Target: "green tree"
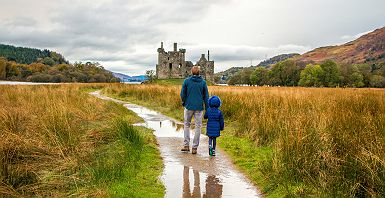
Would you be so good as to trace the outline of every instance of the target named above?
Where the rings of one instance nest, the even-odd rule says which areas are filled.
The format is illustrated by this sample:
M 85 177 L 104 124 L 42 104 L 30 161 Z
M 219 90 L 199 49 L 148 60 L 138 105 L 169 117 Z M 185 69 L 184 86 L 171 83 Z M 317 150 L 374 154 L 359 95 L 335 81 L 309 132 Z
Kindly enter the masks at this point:
M 373 87 L 378 87 L 380 88 L 385 87 L 385 77 L 384 77 L 380 75 L 372 75 L 370 81 L 370 85 Z
M 362 87 L 365 85 L 364 81 L 364 77 L 357 65 L 353 65 L 343 64 L 344 65 L 340 65 L 340 72 L 342 79 L 340 83 L 341 83 L 341 85 L 352 87 Z
M 365 87 L 369 87 L 370 85 L 370 79 L 372 74 L 372 70 L 370 65 L 368 64 L 360 64 L 356 65 L 358 69 L 361 73 L 363 76 L 363 82 Z
M 324 86 L 329 87 L 335 87 L 339 85 L 341 80 L 340 72 L 338 66 L 334 61 L 330 60 L 327 60 L 320 65 L 324 72 L 323 74 L 322 81 Z
M 250 77 L 251 84 L 253 85 L 257 85 L 261 86 L 267 83 L 268 74 L 268 70 L 264 67 L 257 67 L 253 72 Z
M 5 58 L 1 57 L 0 58 L 0 79 L 5 79 L 6 77 L 6 66 L 7 62 Z
M 250 77 L 253 72 L 253 70 L 251 69 L 245 68 L 247 69 L 243 69 L 241 72 L 241 83 L 239 84 L 249 85 L 250 87 L 251 83 Z
M 52 58 L 48 57 L 45 57 L 43 60 L 43 64 L 47 65 L 52 66 L 56 63 L 55 62 Z
M 350 75 L 350 80 L 351 84 L 349 84 L 353 87 L 363 87 L 365 85 L 363 81 L 363 79 L 364 79 L 362 74 L 359 72 L 355 72 Z
M 298 85 L 298 82 L 300 78 L 300 69 L 295 61 L 291 59 L 287 59 L 278 63 L 273 66 L 269 73 L 270 82 L 268 82 L 272 85 L 295 86 Z
M 300 76 L 299 85 L 302 86 L 314 86 L 319 87 L 323 85 L 322 78 L 324 76 L 324 72 L 321 66 L 320 65 L 316 65 L 308 64 L 305 68 L 305 69 L 301 71 Z

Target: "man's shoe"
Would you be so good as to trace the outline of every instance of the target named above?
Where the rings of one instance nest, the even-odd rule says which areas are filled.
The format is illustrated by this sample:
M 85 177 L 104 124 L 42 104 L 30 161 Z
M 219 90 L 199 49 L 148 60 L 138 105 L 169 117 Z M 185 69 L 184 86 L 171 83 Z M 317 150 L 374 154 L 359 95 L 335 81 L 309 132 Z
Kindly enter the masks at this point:
M 184 152 L 189 152 L 190 151 L 189 146 L 185 146 L 180 150 Z
M 197 154 L 197 148 L 192 148 L 192 154 Z

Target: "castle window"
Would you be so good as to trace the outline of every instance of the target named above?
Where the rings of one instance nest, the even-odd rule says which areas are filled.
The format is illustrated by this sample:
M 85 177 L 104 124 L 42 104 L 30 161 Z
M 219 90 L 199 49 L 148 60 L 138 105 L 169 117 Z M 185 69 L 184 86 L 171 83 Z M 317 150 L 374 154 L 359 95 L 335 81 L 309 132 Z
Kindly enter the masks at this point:
M 178 68 L 180 69 L 182 65 L 183 64 L 179 63 Z
M 171 71 L 172 67 L 172 63 L 169 63 L 169 68 Z

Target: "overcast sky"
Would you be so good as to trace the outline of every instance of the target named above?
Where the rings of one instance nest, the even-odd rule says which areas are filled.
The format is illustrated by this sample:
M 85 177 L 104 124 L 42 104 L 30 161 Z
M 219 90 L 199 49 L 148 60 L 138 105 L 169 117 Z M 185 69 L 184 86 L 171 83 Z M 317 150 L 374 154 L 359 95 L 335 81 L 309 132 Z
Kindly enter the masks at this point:
M 112 71 L 133 75 L 144 74 L 145 70 L 154 69 L 157 59 L 157 49 L 163 40 L 166 50 L 172 50 L 172 43 L 177 42 L 179 48 L 185 48 L 187 59 L 196 62 L 202 53 L 206 53 L 210 49 L 210 58 L 215 60 L 215 72 L 221 71 L 233 66 L 249 66 L 252 60 L 254 65 L 264 59 L 283 53 L 302 53 L 320 46 L 340 44 L 352 40 L 369 31 L 385 26 L 385 0 L 218 0 L 65 0 L 0 0 L 0 43 L 26 47 L 45 48 L 62 53 L 70 62 L 81 61 L 98 61 L 106 68 Z

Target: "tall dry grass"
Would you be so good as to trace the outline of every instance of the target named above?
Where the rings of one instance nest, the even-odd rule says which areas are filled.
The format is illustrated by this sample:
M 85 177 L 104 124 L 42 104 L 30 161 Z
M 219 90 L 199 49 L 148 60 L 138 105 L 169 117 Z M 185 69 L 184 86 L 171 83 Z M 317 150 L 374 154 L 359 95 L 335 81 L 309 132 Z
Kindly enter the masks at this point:
M 54 85 L 50 86 L 0 86 L 0 157 L 1 161 L 0 172 L 0 196 L 11 197 L 28 196 L 48 197 L 52 196 L 57 197 L 75 195 L 106 196 L 106 189 L 99 188 L 98 183 L 98 174 L 107 174 L 107 180 L 115 179 L 106 168 L 106 158 L 100 157 L 95 157 L 97 153 L 102 154 L 101 150 L 102 146 L 112 142 L 117 139 L 123 143 L 116 146 L 130 144 L 131 138 L 139 138 L 134 135 L 135 131 L 127 126 L 126 122 L 133 123 L 136 119 L 124 116 L 130 114 L 124 107 L 110 102 L 104 102 L 88 94 L 80 89 L 95 87 L 93 85 Z M 122 162 L 112 164 L 122 169 L 129 161 L 124 161 L 122 156 Z M 109 158 L 118 158 L 118 156 L 109 154 Z M 118 116 L 125 121 L 117 121 Z M 116 149 L 109 153 L 117 153 Z M 126 149 L 126 153 L 133 150 Z M 128 139 L 127 144 L 123 139 Z
M 233 123 L 236 127 L 235 135 L 252 140 L 258 145 L 272 147 L 274 151 L 274 157 L 265 164 L 266 175 L 280 183 L 291 183 L 304 184 L 309 187 L 308 192 L 314 191 L 329 196 L 353 196 L 360 197 L 371 196 L 378 197 L 385 196 L 385 90 L 361 89 L 342 89 L 259 87 L 225 87 L 213 86 L 209 88 L 210 95 L 218 95 L 223 102 L 221 109 L 224 113 L 226 123 Z M 176 116 L 182 117 L 181 103 L 179 98 L 180 86 L 140 85 L 120 85 L 106 87 L 105 93 L 140 101 L 146 101 L 156 106 L 164 107 L 177 112 Z

